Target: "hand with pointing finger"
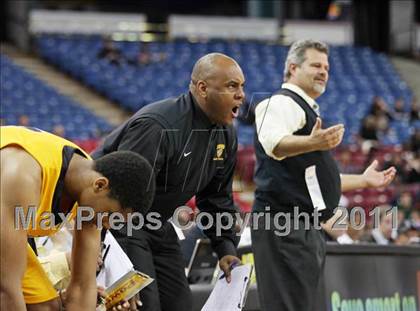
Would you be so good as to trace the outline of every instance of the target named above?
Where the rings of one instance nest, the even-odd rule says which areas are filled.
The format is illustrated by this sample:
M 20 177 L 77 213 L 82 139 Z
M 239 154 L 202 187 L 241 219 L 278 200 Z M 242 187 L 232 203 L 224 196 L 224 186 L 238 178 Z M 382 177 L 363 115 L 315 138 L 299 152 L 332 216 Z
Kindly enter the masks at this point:
M 322 122 L 320 118 L 317 118 L 316 122 L 311 132 L 310 137 L 310 141 L 313 145 L 315 150 L 329 150 L 334 148 L 338 146 L 341 142 L 343 138 L 344 132 L 344 124 L 338 124 L 322 130 Z

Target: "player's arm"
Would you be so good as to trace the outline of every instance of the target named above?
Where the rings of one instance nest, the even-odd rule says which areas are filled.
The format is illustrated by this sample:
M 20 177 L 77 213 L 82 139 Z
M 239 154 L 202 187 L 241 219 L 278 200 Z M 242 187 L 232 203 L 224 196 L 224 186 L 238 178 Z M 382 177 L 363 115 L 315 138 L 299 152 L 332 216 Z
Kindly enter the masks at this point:
M 353 175 L 345 174 L 341 175 L 341 188 L 343 192 L 357 189 L 370 188 L 385 187 L 389 185 L 395 177 L 396 171 L 395 166 L 382 171 L 377 170 L 378 163 L 375 159 L 369 167 L 367 167 L 363 174 Z
M 22 289 L 21 281 L 25 271 L 27 262 L 27 233 L 24 227 L 25 223 L 20 223 L 22 229 L 16 229 L 15 225 L 15 208 L 20 207 L 25 220 L 29 205 L 38 205 L 39 199 L 40 186 L 37 179 L 32 174 L 38 172 L 32 166 L 37 164 L 32 162 L 33 159 L 25 152 L 21 150 L 12 148 L 12 150 L 4 149 L 0 152 L 1 156 L 1 190 L 0 232 L 1 257 L 0 310 L 26 310 Z
M 70 311 L 79 310 L 95 310 L 97 297 L 96 274 L 96 268 L 98 255 L 100 247 L 100 233 L 95 224 L 91 224 L 84 222 L 82 226 L 81 230 L 75 230 L 74 235 L 71 262 L 71 280 L 67 290 L 66 303 L 66 310 Z

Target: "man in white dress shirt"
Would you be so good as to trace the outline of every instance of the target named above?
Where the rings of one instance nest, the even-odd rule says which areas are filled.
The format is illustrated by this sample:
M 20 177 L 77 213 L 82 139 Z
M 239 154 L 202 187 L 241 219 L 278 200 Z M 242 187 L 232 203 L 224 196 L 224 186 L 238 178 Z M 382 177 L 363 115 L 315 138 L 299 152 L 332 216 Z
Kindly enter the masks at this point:
M 261 310 L 288 310 L 309 311 L 316 310 L 316 298 L 318 282 L 322 272 L 326 252 L 324 236 L 315 224 L 331 218 L 338 203 L 342 191 L 360 188 L 387 186 L 395 176 L 395 167 L 381 172 L 376 170 L 376 160 L 361 175 L 340 175 L 334 160 L 329 151 L 341 143 L 344 132 L 344 125 L 340 124 L 323 129 L 318 106 L 315 100 L 325 91 L 329 75 L 328 48 L 324 43 L 311 40 L 302 40 L 296 42 L 291 46 L 285 63 L 284 80 L 281 90 L 259 104 L 255 110 L 257 137 L 256 142 L 257 167 L 255 175 L 256 189 L 254 212 L 262 212 L 270 214 L 269 221 L 264 217 L 259 219 L 252 231 L 252 240 Z

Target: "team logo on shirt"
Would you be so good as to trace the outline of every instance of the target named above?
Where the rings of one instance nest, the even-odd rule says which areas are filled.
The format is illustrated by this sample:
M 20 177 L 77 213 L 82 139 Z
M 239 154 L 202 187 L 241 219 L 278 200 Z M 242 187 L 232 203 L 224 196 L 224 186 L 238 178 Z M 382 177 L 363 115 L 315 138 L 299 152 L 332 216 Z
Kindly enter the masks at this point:
M 218 144 L 216 147 L 216 156 L 212 159 L 215 161 L 220 161 L 225 159 L 221 156 L 223 156 L 224 148 L 225 150 L 225 145 L 223 144 Z

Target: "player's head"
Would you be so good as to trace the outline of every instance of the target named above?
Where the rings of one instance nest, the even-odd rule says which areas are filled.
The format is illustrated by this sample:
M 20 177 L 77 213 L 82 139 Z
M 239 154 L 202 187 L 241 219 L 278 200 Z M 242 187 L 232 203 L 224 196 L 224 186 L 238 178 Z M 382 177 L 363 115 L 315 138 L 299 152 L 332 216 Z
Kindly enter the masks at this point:
M 210 53 L 200 58 L 195 64 L 191 75 L 190 90 L 206 114 L 213 123 L 222 124 L 231 124 L 233 120 L 238 114 L 240 106 L 244 100 L 245 95 L 243 88 L 245 80 L 242 70 L 235 60 L 221 53 Z
M 152 167 L 145 158 L 136 153 L 129 151 L 117 151 L 106 155 L 94 161 L 93 169 L 97 175 L 94 179 L 92 187 L 83 192 L 79 204 L 91 207 L 97 212 L 110 213 L 120 212 L 126 221 L 127 213 L 137 212 L 144 214 L 148 211 L 154 199 L 155 185 L 155 179 Z M 104 222 L 108 219 L 104 217 Z
M 329 50 L 327 45 L 323 42 L 312 40 L 300 40 L 293 43 L 289 50 L 285 63 L 284 76 L 284 81 L 295 84 L 301 88 L 311 97 L 315 99 L 321 95 L 325 91 L 329 75 L 328 76 L 329 67 L 328 56 Z

